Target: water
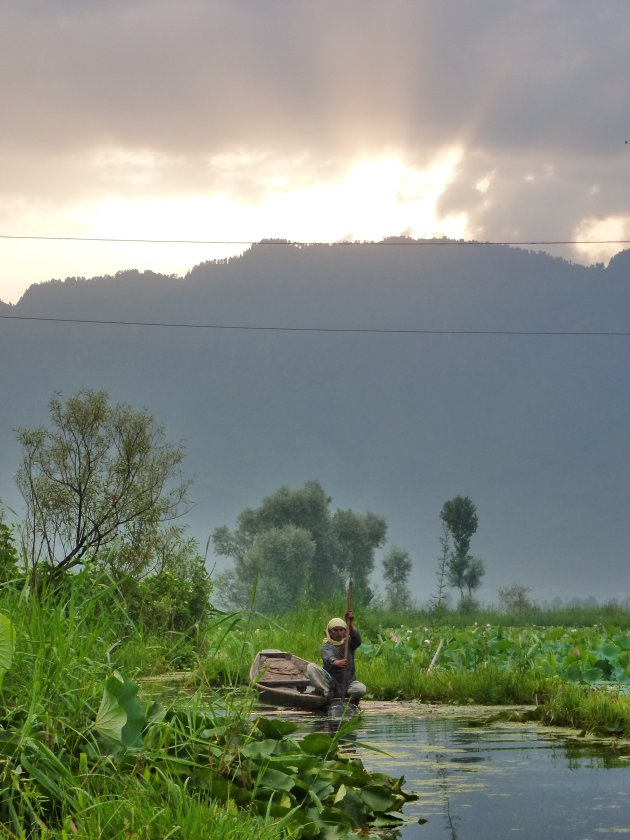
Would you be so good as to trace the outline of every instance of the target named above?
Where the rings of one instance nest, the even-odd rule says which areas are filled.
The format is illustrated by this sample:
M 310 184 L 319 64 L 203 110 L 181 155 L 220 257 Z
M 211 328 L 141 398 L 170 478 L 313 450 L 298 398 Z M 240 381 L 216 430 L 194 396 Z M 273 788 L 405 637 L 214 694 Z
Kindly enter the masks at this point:
M 405 806 L 405 813 L 416 820 L 399 831 L 401 840 L 501 840 L 507 838 L 593 840 L 608 836 L 630 835 L 630 751 L 615 750 L 610 744 L 594 742 L 566 731 L 560 732 L 530 723 L 491 722 L 489 710 L 457 711 L 408 705 L 367 704 L 362 725 L 354 737 L 388 752 L 386 756 L 357 747 L 360 757 L 368 769 L 406 778 L 405 788 L 419 794 L 419 799 Z

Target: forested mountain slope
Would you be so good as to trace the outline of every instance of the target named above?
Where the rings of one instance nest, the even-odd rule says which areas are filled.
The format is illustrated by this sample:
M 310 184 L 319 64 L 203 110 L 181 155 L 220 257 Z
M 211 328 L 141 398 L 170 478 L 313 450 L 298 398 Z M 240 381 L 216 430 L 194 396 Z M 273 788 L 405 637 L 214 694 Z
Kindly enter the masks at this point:
M 316 478 L 333 498 L 333 507 L 371 510 L 387 517 L 389 543 L 407 548 L 414 560 L 413 596 L 424 602 L 434 587 L 443 501 L 458 494 L 468 495 L 478 507 L 479 527 L 470 549 L 485 561 L 487 572 L 481 597 L 492 601 L 497 587 L 517 580 L 532 586 L 537 597 L 584 595 L 624 597 L 628 503 L 628 381 L 630 337 L 587 334 L 630 331 L 630 250 L 618 255 L 609 265 L 587 268 L 537 253 L 491 245 L 402 241 L 375 244 L 320 246 L 258 245 L 232 261 L 197 265 L 184 279 L 128 270 L 113 277 L 59 281 L 32 286 L 15 307 L 0 308 L 0 315 L 181 325 L 176 327 L 0 319 L 3 398 L 0 404 L 0 496 L 20 513 L 13 478 L 19 459 L 13 428 L 45 422 L 48 399 L 54 390 L 69 395 L 82 385 L 108 389 L 112 398 L 149 408 L 173 439 L 185 438 L 196 506 L 186 518 L 202 545 L 216 524 L 232 524 L 239 511 L 285 483 L 295 487 Z

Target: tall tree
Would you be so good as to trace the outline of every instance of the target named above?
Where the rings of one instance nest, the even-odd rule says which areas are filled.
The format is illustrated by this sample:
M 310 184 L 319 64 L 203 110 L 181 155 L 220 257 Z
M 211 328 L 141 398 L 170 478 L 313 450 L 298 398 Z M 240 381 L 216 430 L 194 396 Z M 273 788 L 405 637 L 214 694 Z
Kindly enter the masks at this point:
M 449 578 L 449 569 L 450 559 L 452 555 L 450 532 L 447 523 L 443 520 L 442 527 L 442 533 L 440 538 L 441 552 L 438 558 L 438 568 L 436 573 L 437 583 L 435 592 L 431 597 L 429 601 L 430 608 L 436 615 L 440 615 L 446 609 L 447 603 L 447 582 L 450 583 Z
M 471 538 L 476 532 L 478 525 L 478 519 L 475 505 L 469 498 L 460 495 L 444 503 L 440 516 L 452 540 L 453 545 L 448 562 L 448 579 L 451 586 L 459 590 L 462 603 L 466 592 L 470 600 L 474 591 L 480 586 L 482 577 L 485 573 L 484 565 L 481 559 L 472 557 L 469 553 Z
M 386 536 L 387 526 L 385 519 L 373 513 L 357 514 L 350 510 L 337 510 L 332 519 L 331 528 L 333 537 L 337 568 L 343 578 L 352 578 L 354 597 L 358 603 L 368 604 L 374 595 L 369 584 L 369 578 L 373 571 L 375 560 L 374 555 L 376 550 L 383 545 Z
M 281 578 L 292 581 L 292 602 L 304 598 L 314 601 L 325 599 L 341 589 L 347 576 L 353 578 L 357 600 L 369 599 L 370 593 L 368 580 L 374 566 L 374 550 L 383 543 L 386 527 L 385 520 L 371 513 L 362 515 L 349 511 L 337 511 L 332 517 L 329 508 L 331 500 L 317 481 L 309 481 L 300 489 L 281 488 L 264 499 L 259 507 L 246 509 L 239 514 L 234 532 L 224 525 L 216 528 L 213 534 L 213 545 L 217 554 L 232 559 L 235 567 L 223 576 L 222 589 L 227 600 L 236 607 L 248 604 L 256 577 L 262 590 L 258 602 L 261 609 L 264 602 L 274 607 L 272 611 L 281 612 L 288 600 L 279 594 L 283 589 Z M 307 533 L 313 547 L 309 554 L 303 541 L 293 550 L 285 552 L 284 559 L 277 548 L 280 537 L 277 533 L 271 542 L 267 534 L 275 529 L 281 531 L 291 526 L 293 530 L 291 539 L 297 540 L 297 531 Z M 275 558 L 271 564 L 264 560 L 264 550 Z M 278 585 L 270 585 L 263 579 L 265 575 L 271 580 L 278 579 Z M 273 591 L 278 592 L 277 603 L 273 605 Z M 300 563 L 300 570 L 291 567 Z M 284 539 L 288 539 L 289 532 L 285 532 Z
M 393 610 L 405 610 L 411 607 L 411 595 L 408 584 L 408 580 L 412 567 L 412 562 L 408 552 L 400 548 L 392 546 L 385 555 L 382 561 L 384 578 L 386 582 L 386 605 Z
M 104 549 L 116 542 L 121 546 L 127 542 L 142 550 L 156 537 L 162 524 L 178 515 L 186 498 L 188 483 L 181 477 L 180 466 L 185 451 L 182 444 L 173 445 L 166 442 L 164 431 L 146 411 L 133 409 L 125 404 L 110 404 L 107 392 L 83 389 L 64 401 L 58 393 L 49 402 L 50 428 L 20 428 L 16 435 L 24 451 L 16 482 L 26 503 L 27 512 L 24 533 L 28 566 L 33 577 L 43 560 L 51 578 L 56 579 L 87 560 L 101 557 Z
M 478 525 L 478 519 L 475 506 L 470 498 L 459 495 L 453 499 L 445 502 L 440 513 L 440 517 L 447 526 L 454 542 L 454 554 L 461 556 L 468 555 L 472 536 L 476 533 Z
M 241 606 L 248 605 L 254 596 L 254 607 L 265 614 L 282 614 L 304 601 L 307 596 L 309 580 L 316 546 L 308 531 L 291 524 L 280 527 L 272 527 L 261 532 L 244 554 L 236 559 L 234 571 L 222 578 L 222 588 L 230 603 Z

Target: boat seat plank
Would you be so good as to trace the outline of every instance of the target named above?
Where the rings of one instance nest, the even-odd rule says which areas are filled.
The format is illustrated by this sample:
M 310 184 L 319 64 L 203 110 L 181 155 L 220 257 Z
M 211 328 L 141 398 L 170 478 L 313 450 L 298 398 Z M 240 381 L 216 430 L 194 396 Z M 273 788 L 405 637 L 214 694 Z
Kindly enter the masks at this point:
M 258 685 L 265 686 L 276 686 L 300 688 L 305 688 L 310 685 L 310 681 L 305 678 L 286 678 L 281 675 L 265 674 L 257 681 Z

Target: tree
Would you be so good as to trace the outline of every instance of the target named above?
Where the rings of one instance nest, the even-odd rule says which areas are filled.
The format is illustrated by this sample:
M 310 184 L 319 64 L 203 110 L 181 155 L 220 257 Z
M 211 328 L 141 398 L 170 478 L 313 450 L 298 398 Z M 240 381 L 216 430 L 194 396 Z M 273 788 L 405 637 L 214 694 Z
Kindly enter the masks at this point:
M 182 444 L 172 445 L 166 442 L 163 428 L 144 410 L 135 410 L 125 404 L 110 404 L 107 392 L 83 389 L 65 401 L 56 393 L 48 403 L 51 428 L 19 429 L 16 435 L 24 450 L 16 482 L 26 503 L 27 512 L 24 532 L 27 561 L 32 578 L 36 575 L 40 563 L 45 562 L 50 578 L 55 579 L 89 559 L 103 558 L 104 550 L 116 542 L 119 547 L 132 546 L 146 558 L 152 554 L 147 547 L 157 536 L 163 523 L 179 515 L 187 494 L 188 482 L 183 481 L 179 468 L 185 452 Z
M 231 536 L 227 530 L 217 529 L 215 533 L 215 545 L 223 549 L 226 544 L 221 539 L 221 534 L 226 538 L 236 540 L 229 546 L 233 553 L 227 552 L 227 556 L 238 556 L 249 550 L 259 535 L 267 530 L 291 525 L 308 531 L 315 545 L 311 566 L 317 570 L 317 577 L 308 580 L 311 593 L 315 598 L 326 598 L 336 589 L 337 579 L 331 542 L 331 519 L 329 509 L 331 499 L 317 481 L 312 480 L 305 483 L 302 489 L 294 489 L 284 486 L 264 498 L 259 508 L 243 510 L 238 518 L 236 532 Z
M 196 630 L 204 625 L 212 610 L 210 599 L 213 587 L 203 557 L 199 555 L 195 539 L 178 541 L 170 547 L 168 559 L 151 574 L 141 580 L 129 578 L 131 590 L 125 599 L 131 617 L 144 628 L 160 633 L 170 630 L 182 633 L 195 634 Z
M 411 596 L 408 585 L 408 580 L 412 567 L 412 562 L 408 552 L 392 545 L 382 560 L 384 577 L 386 582 L 386 605 L 393 610 L 405 610 L 411 607 Z
M 255 592 L 254 607 L 264 613 L 282 614 L 303 601 L 308 589 L 308 582 L 316 546 L 308 531 L 290 524 L 282 527 L 273 527 L 260 533 L 257 538 L 244 555 L 236 560 L 235 569 L 223 579 L 223 589 L 230 603 L 241 606 L 249 604 Z
M 349 511 L 337 511 L 332 517 L 329 508 L 331 500 L 317 481 L 308 481 L 301 490 L 282 487 L 264 499 L 259 507 L 246 509 L 239 514 L 234 532 L 224 525 L 216 528 L 213 534 L 213 546 L 218 555 L 230 558 L 234 563 L 234 569 L 223 576 L 221 586 L 225 599 L 230 605 L 244 607 L 248 604 L 254 584 L 257 579 L 257 602 L 260 609 L 279 612 L 299 600 L 320 601 L 343 589 L 345 578 L 353 577 L 357 601 L 367 601 L 371 595 L 368 580 L 374 566 L 374 550 L 383 543 L 386 530 L 385 519 L 370 513 L 362 515 Z M 288 525 L 305 533 L 313 545 L 310 550 L 294 531 L 285 533 L 283 539 L 290 540 L 283 556 L 278 548 L 279 534 L 266 538 L 267 532 L 286 529 Z M 283 594 L 286 581 L 292 581 L 291 599 Z M 271 553 L 273 563 L 267 559 Z
M 531 588 L 519 583 L 514 583 L 497 589 L 502 608 L 507 612 L 521 614 L 535 609 L 535 604 L 530 600 L 529 596 Z
M 343 579 L 353 579 L 353 596 L 357 603 L 368 604 L 374 595 L 368 581 L 374 568 L 374 553 L 385 541 L 387 526 L 385 519 L 373 513 L 357 514 L 350 510 L 338 510 L 333 516 L 331 524 L 336 562 L 336 568 Z
M 453 499 L 445 502 L 440 513 L 441 518 L 453 543 L 448 560 L 448 580 L 451 587 L 459 589 L 461 601 L 467 592 L 468 599 L 472 601 L 472 594 L 480 586 L 482 578 L 485 573 L 484 565 L 481 559 L 470 556 L 469 552 L 471 539 L 478 527 L 478 520 L 475 504 L 467 497 L 458 496 Z
M 431 597 L 429 602 L 430 608 L 436 615 L 441 615 L 446 608 L 447 604 L 447 594 L 446 587 L 449 576 L 449 564 L 452 551 L 450 533 L 447 523 L 443 521 L 440 543 L 442 550 L 438 558 L 437 583 L 436 591 Z
M 4 511 L 0 504 L 0 582 L 6 581 L 16 577 L 18 573 L 18 553 L 15 546 L 15 542 L 13 532 L 13 528 L 5 523 L 4 518 Z
M 458 556 L 464 556 L 468 554 L 472 536 L 476 533 L 478 525 L 478 519 L 475 506 L 469 498 L 458 495 L 453 499 L 445 502 L 440 513 L 440 517 L 447 526 L 454 542 L 454 553 Z

